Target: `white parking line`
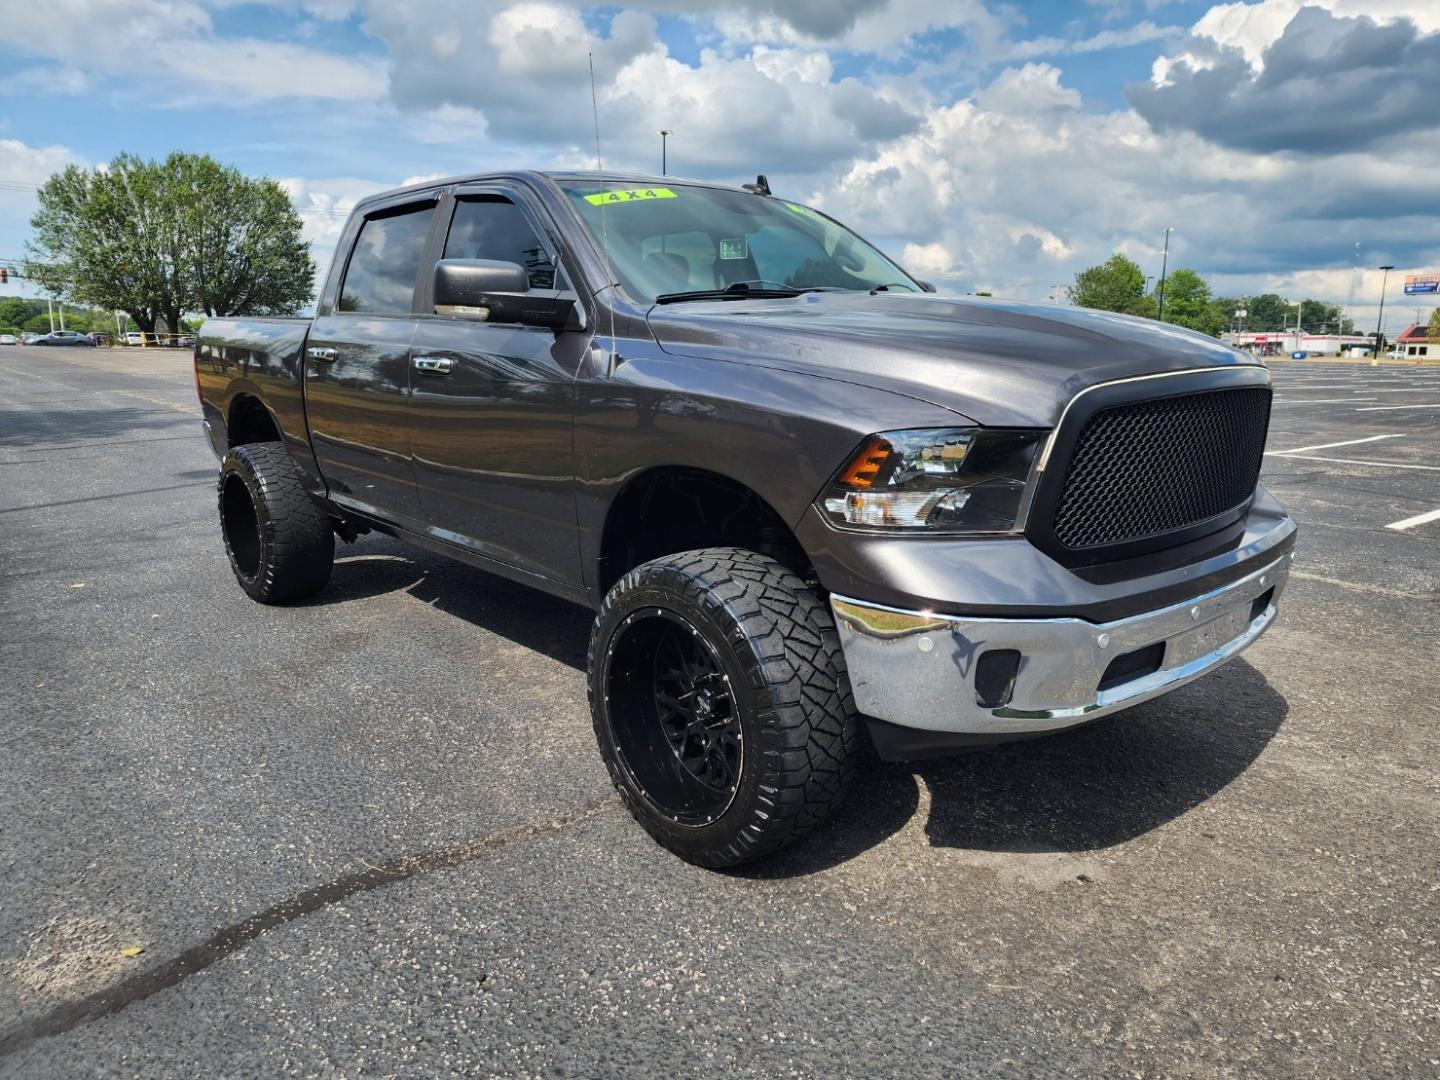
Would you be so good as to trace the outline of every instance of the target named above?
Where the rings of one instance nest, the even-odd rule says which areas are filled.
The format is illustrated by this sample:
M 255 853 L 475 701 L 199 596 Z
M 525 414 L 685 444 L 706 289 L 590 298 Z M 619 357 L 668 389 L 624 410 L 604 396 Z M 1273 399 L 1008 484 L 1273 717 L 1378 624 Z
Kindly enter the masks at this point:
M 1403 463 L 1349 459 L 1340 459 L 1292 452 L 1286 453 L 1279 453 L 1267 452 L 1265 456 L 1284 456 L 1289 460 L 1309 460 L 1377 467 L 1440 472 L 1440 466 L 1435 466 Z
M 1373 406 L 1360 408 L 1355 411 L 1391 411 L 1417 409 L 1440 409 L 1440 403 L 1428 403 L 1424 404 L 1414 404 L 1391 406 Z
M 1427 512 L 1387 525 L 1387 529 L 1401 531 L 1433 521 L 1440 520 L 1440 509 Z
M 1293 403 L 1300 404 L 1339 403 L 1352 403 L 1358 401 L 1374 401 L 1378 399 L 1370 397 L 1352 397 L 1336 399 L 1313 399 L 1297 398 L 1282 394 L 1278 399 L 1277 404 Z
M 1350 445 L 1372 442 L 1395 438 L 1406 437 L 1402 434 L 1389 434 L 1301 447 L 1288 450 L 1267 452 L 1268 454 L 1279 455 L 1295 454 Z

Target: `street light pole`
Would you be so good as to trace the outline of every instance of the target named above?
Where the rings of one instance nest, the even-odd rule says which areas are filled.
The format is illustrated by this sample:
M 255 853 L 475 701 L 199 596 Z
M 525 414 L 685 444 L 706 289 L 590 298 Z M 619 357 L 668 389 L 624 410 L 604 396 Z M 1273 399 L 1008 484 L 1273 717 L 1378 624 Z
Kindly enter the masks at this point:
M 668 129 L 660 129 L 658 132 L 662 139 L 662 175 L 668 175 L 667 146 L 668 136 L 674 132 Z
M 1162 272 L 1158 289 L 1158 308 L 1157 321 L 1163 322 L 1163 313 L 1165 298 L 1165 284 L 1168 267 L 1168 246 L 1169 236 L 1174 227 L 1165 227 L 1164 232 L 1165 237 L 1164 244 L 1164 254 L 1162 260 Z
M 1379 267 L 1383 272 L 1382 281 L 1382 287 L 1374 346 L 1374 356 L 1378 360 L 1380 353 L 1380 343 L 1383 324 L 1383 315 L 1386 289 L 1388 282 L 1388 272 L 1394 268 L 1393 264 Z

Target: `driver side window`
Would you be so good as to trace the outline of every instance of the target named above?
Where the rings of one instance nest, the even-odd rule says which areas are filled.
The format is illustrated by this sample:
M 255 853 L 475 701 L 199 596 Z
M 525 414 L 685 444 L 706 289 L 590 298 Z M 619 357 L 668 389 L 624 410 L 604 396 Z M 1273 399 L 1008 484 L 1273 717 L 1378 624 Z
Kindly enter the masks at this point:
M 568 288 L 551 254 L 539 238 L 518 205 L 500 196 L 479 196 L 457 200 L 442 258 L 496 260 L 516 263 L 526 270 L 530 289 L 547 291 Z

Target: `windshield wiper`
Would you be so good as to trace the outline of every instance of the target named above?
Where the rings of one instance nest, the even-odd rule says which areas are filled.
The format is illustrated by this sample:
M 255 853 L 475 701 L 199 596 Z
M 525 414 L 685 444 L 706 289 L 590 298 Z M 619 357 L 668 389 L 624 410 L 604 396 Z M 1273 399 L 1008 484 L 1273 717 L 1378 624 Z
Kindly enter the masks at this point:
M 830 291 L 832 287 L 795 287 L 779 282 L 757 280 L 734 282 L 722 289 L 694 290 L 660 294 L 655 297 L 655 303 L 664 304 L 689 301 L 742 299 L 749 298 L 787 298 L 818 291 Z
M 916 291 L 909 285 L 899 282 L 894 282 L 876 285 L 869 290 L 870 295 L 876 295 L 883 291 L 890 291 L 896 287 L 901 288 L 908 292 L 912 292 Z

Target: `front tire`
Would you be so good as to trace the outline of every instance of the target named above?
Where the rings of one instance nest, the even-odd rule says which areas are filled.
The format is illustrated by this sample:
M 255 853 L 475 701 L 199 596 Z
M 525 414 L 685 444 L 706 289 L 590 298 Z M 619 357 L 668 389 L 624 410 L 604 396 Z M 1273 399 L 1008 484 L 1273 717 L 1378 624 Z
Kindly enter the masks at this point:
M 276 604 L 307 597 L 322 589 L 332 574 L 334 554 L 334 531 L 330 520 L 306 489 L 300 471 L 279 442 L 267 442 L 242 445 L 229 450 L 222 463 L 218 488 L 220 518 L 227 554 L 238 584 L 252 599 L 265 604 Z
M 767 556 L 739 549 L 712 547 L 645 562 L 620 579 L 606 597 L 592 629 L 589 660 L 590 704 L 601 755 L 627 808 L 658 843 L 690 862 L 707 867 L 730 867 L 768 855 L 816 828 L 838 803 L 852 775 L 860 730 L 832 617 L 824 600 L 795 574 Z

